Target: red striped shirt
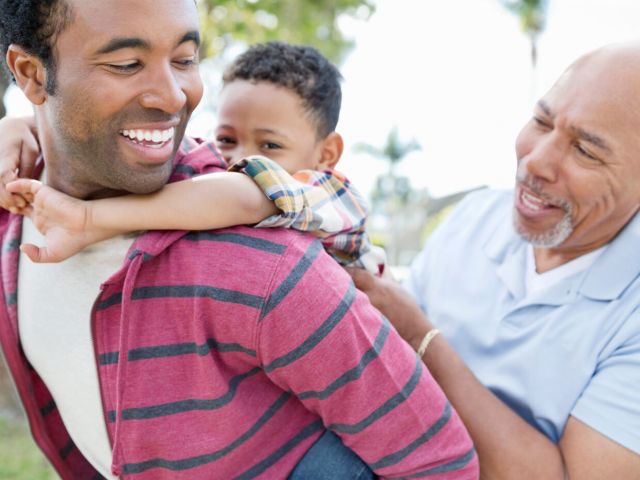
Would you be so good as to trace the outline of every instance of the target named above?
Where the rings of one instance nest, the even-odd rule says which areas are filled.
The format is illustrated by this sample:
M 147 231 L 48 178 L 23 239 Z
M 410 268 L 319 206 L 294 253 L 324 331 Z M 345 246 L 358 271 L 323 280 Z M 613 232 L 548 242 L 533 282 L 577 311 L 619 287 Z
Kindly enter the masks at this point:
M 290 230 L 263 230 L 238 227 L 208 232 L 151 232 L 138 237 L 121 269 L 105 282 L 92 312 L 94 339 L 105 416 L 114 453 L 113 470 L 124 478 L 148 479 L 171 478 L 285 478 L 326 427 L 331 429 L 370 466 L 384 477 L 478 478 L 478 465 L 472 443 L 460 420 L 421 361 L 355 287 L 346 273 L 324 252 L 318 240 Z M 70 441 L 46 387 L 28 365 L 18 346 L 16 307 L 17 248 L 20 232 L 20 219 L 3 213 L 1 226 L 3 235 L 2 274 L 4 301 L 0 321 L 0 339 L 38 443 L 63 478 L 93 478 L 96 474 Z M 207 143 L 179 156 L 175 179 L 224 167 Z

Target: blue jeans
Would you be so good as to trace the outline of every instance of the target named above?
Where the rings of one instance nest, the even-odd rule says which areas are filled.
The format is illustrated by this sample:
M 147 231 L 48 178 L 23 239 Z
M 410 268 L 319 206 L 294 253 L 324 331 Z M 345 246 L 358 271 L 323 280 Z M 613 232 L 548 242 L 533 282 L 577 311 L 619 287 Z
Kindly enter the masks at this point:
M 344 445 L 338 436 L 327 430 L 307 452 L 289 476 L 289 480 L 371 480 L 375 478 L 371 469 L 353 452 Z

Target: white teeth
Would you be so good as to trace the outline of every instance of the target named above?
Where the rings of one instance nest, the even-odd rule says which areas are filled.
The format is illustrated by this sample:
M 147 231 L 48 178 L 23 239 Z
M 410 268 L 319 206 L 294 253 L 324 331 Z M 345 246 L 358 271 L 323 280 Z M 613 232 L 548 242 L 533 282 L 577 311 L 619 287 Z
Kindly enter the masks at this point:
M 543 200 L 536 196 L 530 194 L 522 190 L 521 198 L 525 206 L 533 210 L 542 210 L 547 204 Z
M 153 130 L 131 130 L 125 129 L 120 132 L 123 136 L 127 137 L 137 142 L 151 142 L 159 144 L 164 143 L 174 137 L 175 128 L 170 128 L 165 130 L 161 130 L 157 129 Z

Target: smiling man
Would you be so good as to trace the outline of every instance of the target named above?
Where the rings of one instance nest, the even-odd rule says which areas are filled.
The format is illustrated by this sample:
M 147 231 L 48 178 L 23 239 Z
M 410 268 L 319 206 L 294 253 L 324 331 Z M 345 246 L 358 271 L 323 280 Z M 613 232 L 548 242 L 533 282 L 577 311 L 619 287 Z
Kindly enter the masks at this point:
M 0 297 L 0 342 L 37 443 L 63 479 L 124 478 L 149 479 L 286 478 L 312 448 L 335 433 L 378 474 L 393 477 L 430 474 L 431 478 L 477 478 L 477 459 L 471 440 L 455 411 L 415 354 L 353 285 L 345 271 L 325 253 L 319 241 L 288 230 L 261 230 L 242 227 L 211 232 L 156 231 L 104 241 L 59 264 L 33 264 L 19 254 L 19 243 L 41 243 L 32 223 L 2 210 L 0 214 L 2 293 Z M 225 170 L 226 164 L 211 144 L 183 138 L 185 126 L 203 91 L 197 68 L 198 18 L 194 0 L 0 0 L 0 31 L 6 62 L 18 86 L 33 104 L 42 151 L 45 182 L 77 198 L 92 198 L 155 191 L 169 181 L 200 173 Z M 357 468 L 365 477 L 371 473 L 358 458 Z M 345 478 L 340 469 L 324 478 Z
M 356 283 L 370 294 L 372 301 L 416 347 L 423 338 L 433 338 L 423 359 L 467 425 L 478 450 L 483 478 L 595 479 L 640 479 L 640 174 L 640 43 L 609 46 L 587 55 L 572 65 L 537 104 L 534 113 L 517 138 L 516 150 L 518 166 L 515 192 L 485 191 L 469 196 L 434 234 L 412 267 L 408 288 L 429 320 L 394 283 L 376 280 L 356 271 Z M 434 325 L 443 333 L 434 337 Z

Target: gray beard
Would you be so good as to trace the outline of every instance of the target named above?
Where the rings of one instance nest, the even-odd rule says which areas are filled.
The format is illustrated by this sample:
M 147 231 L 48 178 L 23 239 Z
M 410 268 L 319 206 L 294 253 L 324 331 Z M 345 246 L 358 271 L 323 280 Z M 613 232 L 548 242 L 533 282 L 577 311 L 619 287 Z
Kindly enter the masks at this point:
M 571 211 L 571 206 L 567 204 L 562 206 L 564 213 L 564 217 L 554 226 L 544 232 L 536 234 L 526 231 L 518 221 L 517 214 L 514 208 L 513 222 L 514 228 L 517 234 L 523 239 L 535 247 L 544 248 L 552 248 L 560 245 L 572 234 L 573 230 Z

